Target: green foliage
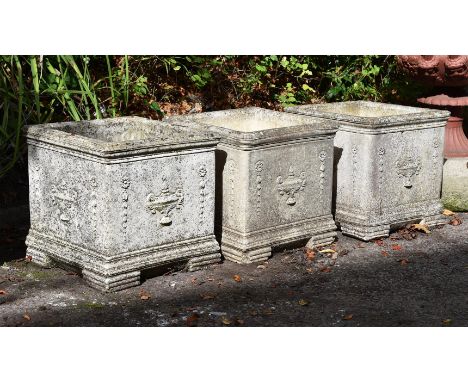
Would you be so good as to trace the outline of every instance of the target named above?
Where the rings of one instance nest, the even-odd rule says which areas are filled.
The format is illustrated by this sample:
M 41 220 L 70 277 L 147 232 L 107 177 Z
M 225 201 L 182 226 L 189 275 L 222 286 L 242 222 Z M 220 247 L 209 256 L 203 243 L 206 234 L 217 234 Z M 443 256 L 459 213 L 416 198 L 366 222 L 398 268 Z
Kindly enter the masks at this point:
M 253 105 L 276 109 L 295 104 L 364 99 L 405 103 L 412 102 L 422 89 L 399 75 L 394 56 L 287 56 L 279 55 L 257 56 L 77 56 L 61 55 L 56 56 L 0 56 L 0 177 L 13 167 L 16 161 L 22 160 L 25 147 L 21 132 L 24 125 L 58 121 L 92 119 L 128 115 L 138 115 L 151 118 L 160 118 L 167 112 L 173 112 L 172 105 L 181 105 L 175 112 L 187 112 L 190 102 L 201 102 L 205 111 Z

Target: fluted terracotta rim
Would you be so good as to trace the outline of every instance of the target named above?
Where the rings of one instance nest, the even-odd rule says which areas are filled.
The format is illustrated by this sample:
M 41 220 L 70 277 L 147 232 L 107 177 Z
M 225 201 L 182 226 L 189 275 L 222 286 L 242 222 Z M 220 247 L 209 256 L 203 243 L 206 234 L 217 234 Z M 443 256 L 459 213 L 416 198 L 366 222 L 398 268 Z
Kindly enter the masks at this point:
M 468 97 L 451 97 L 444 94 L 433 96 L 428 97 L 418 98 L 418 102 L 425 104 L 439 106 L 444 106 L 459 107 L 468 106 Z

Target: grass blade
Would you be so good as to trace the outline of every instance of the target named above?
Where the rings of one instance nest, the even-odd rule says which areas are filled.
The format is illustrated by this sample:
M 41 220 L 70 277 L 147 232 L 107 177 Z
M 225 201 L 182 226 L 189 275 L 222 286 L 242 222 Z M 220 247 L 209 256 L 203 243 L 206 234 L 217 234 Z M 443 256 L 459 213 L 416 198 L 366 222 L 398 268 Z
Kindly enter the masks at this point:
M 110 56 L 106 55 L 106 60 L 108 71 L 108 75 L 110 87 L 112 102 L 111 101 L 112 106 L 111 108 L 112 112 L 112 116 L 115 117 L 116 116 L 115 109 L 115 105 L 116 105 L 114 89 L 113 80 L 113 76 L 111 67 L 109 57 Z
M 31 56 L 30 61 L 32 77 L 33 86 L 35 103 L 37 116 L 37 122 L 40 123 L 41 121 L 41 112 L 39 94 L 40 93 L 39 88 L 39 80 L 38 69 L 37 65 L 36 58 L 35 56 Z

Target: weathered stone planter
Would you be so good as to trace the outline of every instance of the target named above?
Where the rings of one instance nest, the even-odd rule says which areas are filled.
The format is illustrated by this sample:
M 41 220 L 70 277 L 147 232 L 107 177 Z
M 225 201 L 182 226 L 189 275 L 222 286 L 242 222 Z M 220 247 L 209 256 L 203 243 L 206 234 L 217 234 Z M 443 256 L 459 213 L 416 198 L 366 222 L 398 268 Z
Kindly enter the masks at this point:
M 118 118 L 99 121 L 37 125 L 28 127 L 31 228 L 27 240 L 27 253 L 36 264 L 47 265 L 55 262 L 81 269 L 83 277 L 93 286 L 103 290 L 117 290 L 140 284 L 140 271 L 168 263 L 179 262 L 191 270 L 220 260 L 219 246 L 214 235 L 214 193 L 215 149 L 218 139 L 211 133 L 188 133 L 165 122 L 151 121 L 141 118 Z
M 311 238 L 309 245 L 330 244 L 336 236 L 336 228 L 331 213 L 331 202 L 334 129 L 330 123 L 313 118 L 288 114 L 259 108 L 242 109 L 203 113 L 170 118 L 171 122 L 193 127 L 193 121 L 197 121 L 197 126 L 221 135 L 216 156 L 217 176 L 217 230 L 221 238 L 221 249 L 225 258 L 240 263 L 263 261 L 269 257 L 273 246 Z
M 445 208 L 454 211 L 468 211 L 468 157 L 461 157 L 459 158 L 446 158 L 444 165 L 442 191 L 442 200 Z
M 343 233 L 365 240 L 387 236 L 391 227 L 423 219 L 430 226 L 445 222 L 440 214 L 442 206 L 440 201 L 443 159 L 444 127 L 450 112 L 361 101 L 314 105 L 309 105 L 287 108 L 288 112 L 307 115 L 335 121 L 339 128 L 335 138 L 336 194 L 336 213 L 335 218 Z

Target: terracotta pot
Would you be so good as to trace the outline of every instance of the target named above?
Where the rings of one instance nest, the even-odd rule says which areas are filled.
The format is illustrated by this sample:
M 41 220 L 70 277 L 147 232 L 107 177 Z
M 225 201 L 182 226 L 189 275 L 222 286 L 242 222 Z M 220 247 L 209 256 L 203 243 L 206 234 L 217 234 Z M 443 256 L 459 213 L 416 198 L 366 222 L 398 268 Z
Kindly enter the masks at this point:
M 449 119 L 446 127 L 445 138 L 444 153 L 445 157 L 468 157 L 468 140 L 463 131 L 463 107 L 468 106 L 468 96 L 455 96 L 457 89 L 468 85 L 468 55 L 423 56 L 412 55 L 410 56 L 397 56 L 399 65 L 405 72 L 419 81 L 428 84 L 438 87 L 444 87 L 447 92 L 453 93 L 453 96 L 441 94 L 435 96 L 418 99 L 418 102 L 429 105 L 446 109 L 451 111 L 452 115 Z

